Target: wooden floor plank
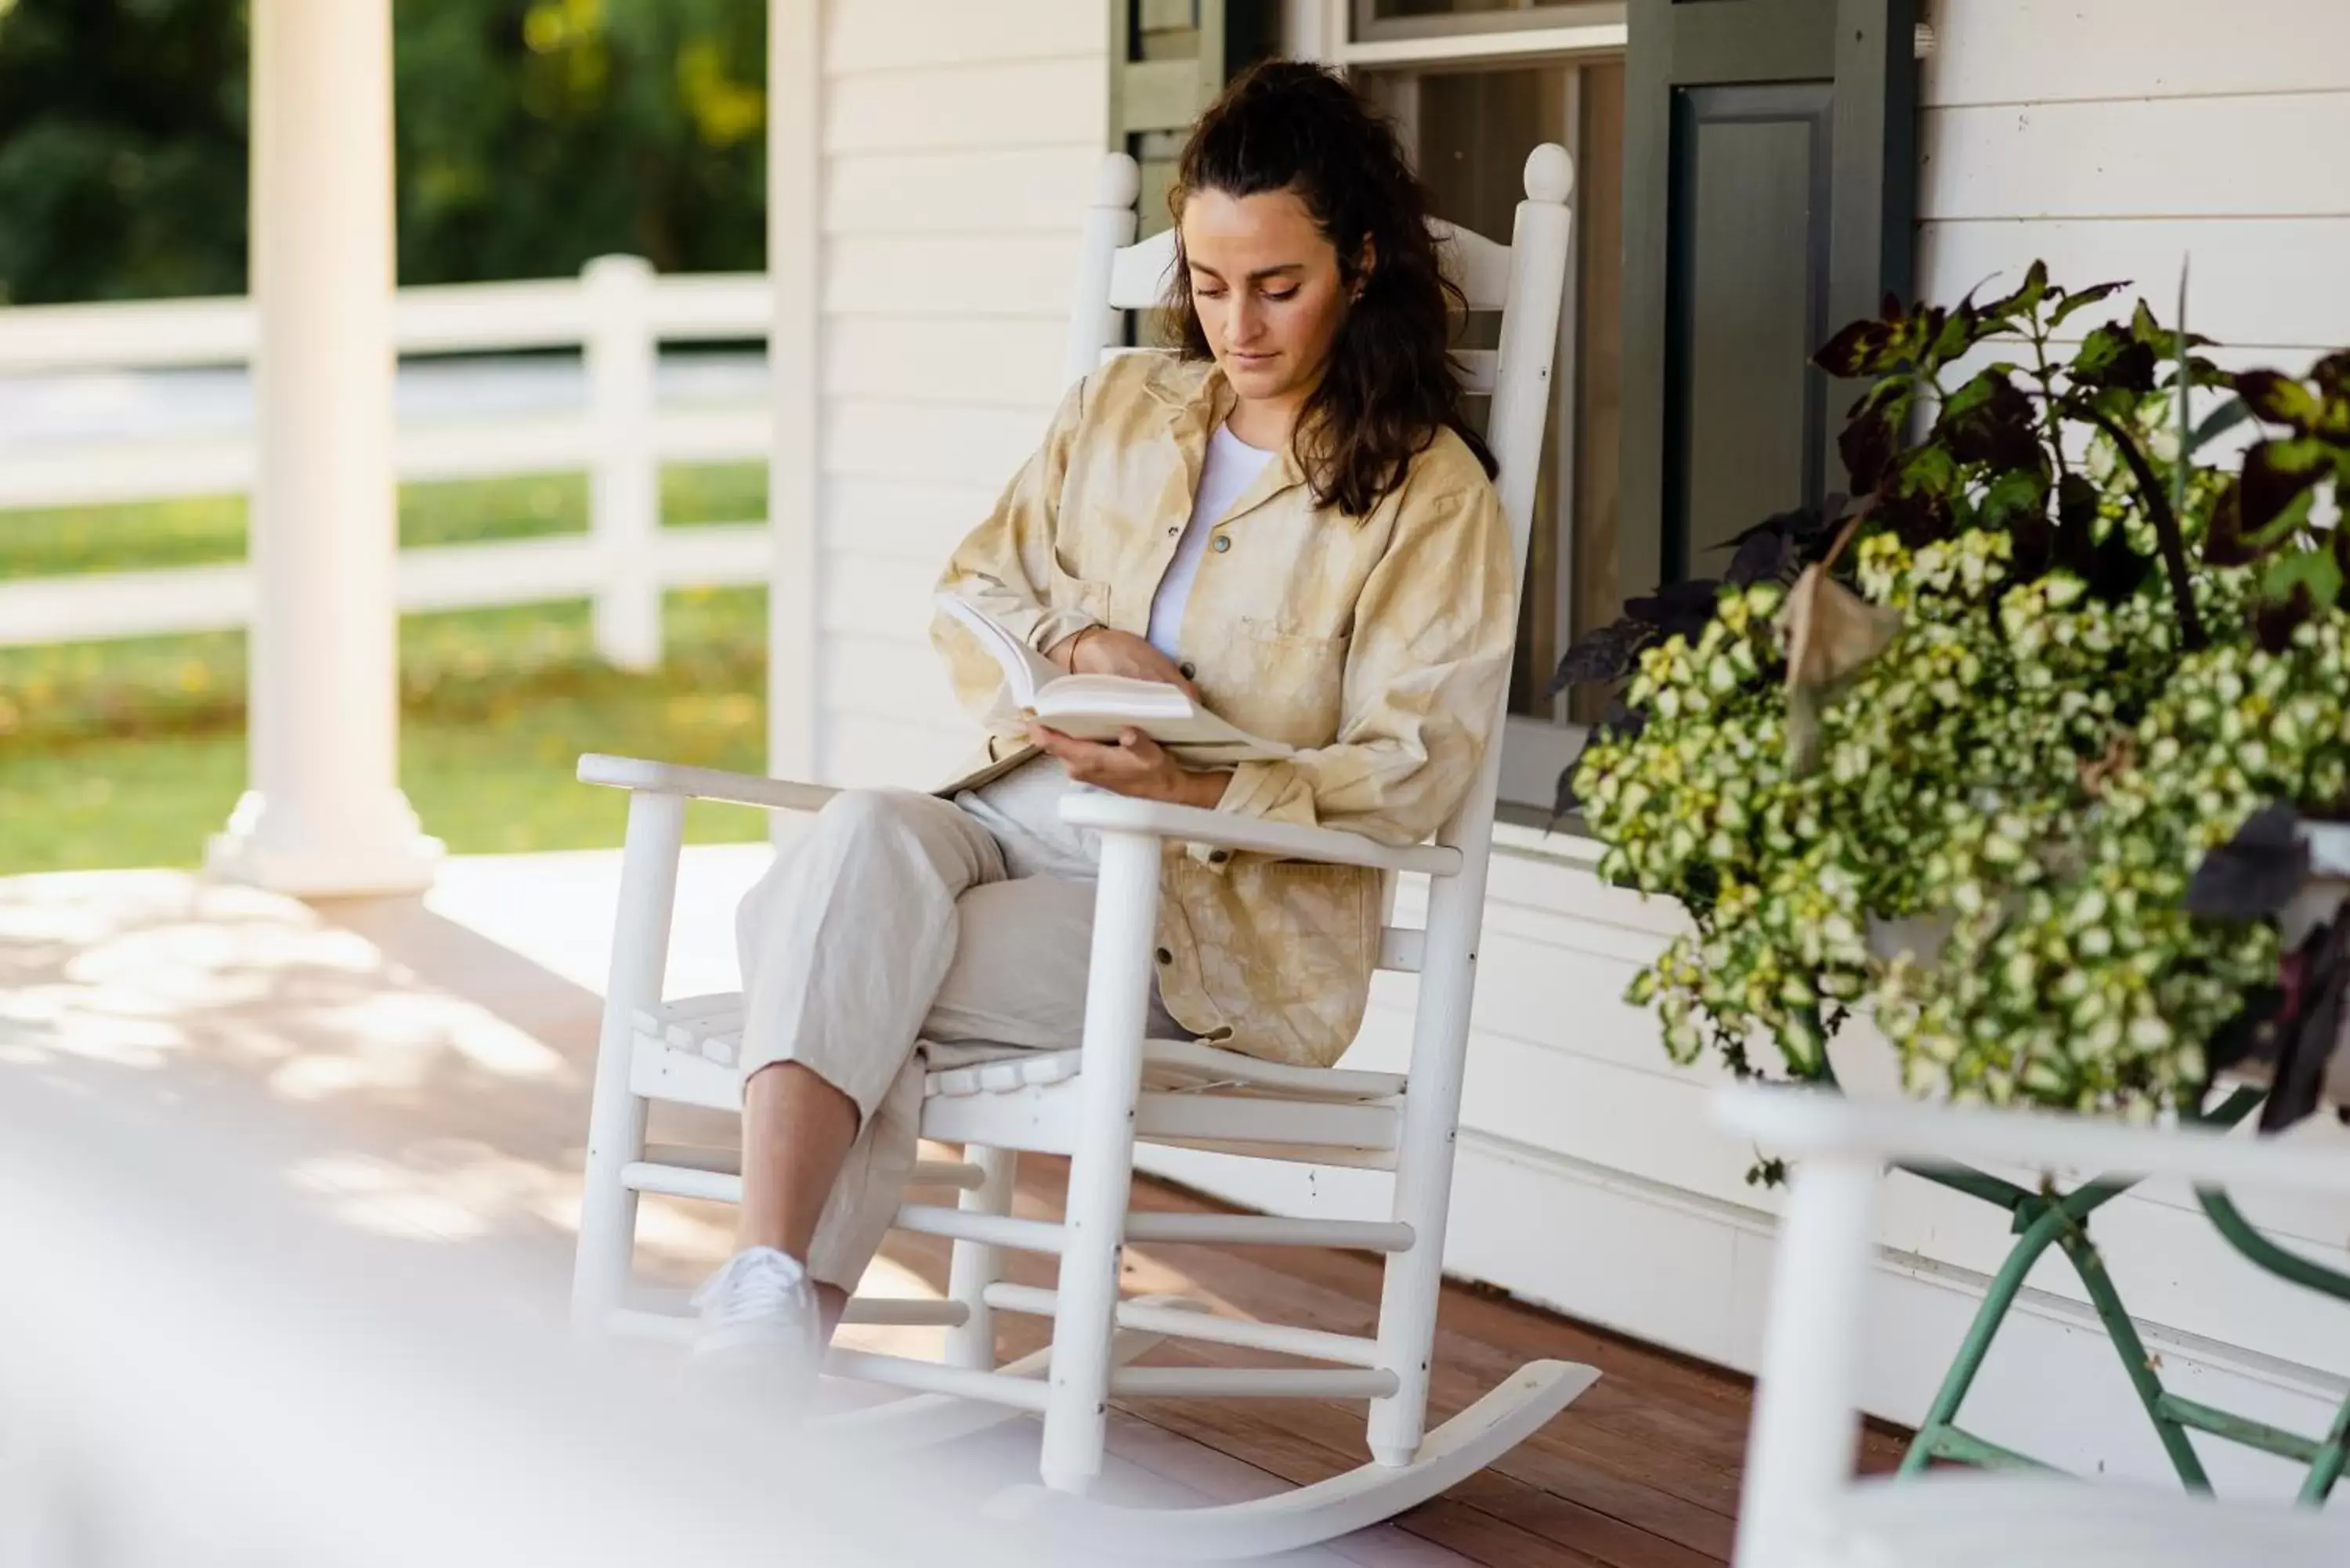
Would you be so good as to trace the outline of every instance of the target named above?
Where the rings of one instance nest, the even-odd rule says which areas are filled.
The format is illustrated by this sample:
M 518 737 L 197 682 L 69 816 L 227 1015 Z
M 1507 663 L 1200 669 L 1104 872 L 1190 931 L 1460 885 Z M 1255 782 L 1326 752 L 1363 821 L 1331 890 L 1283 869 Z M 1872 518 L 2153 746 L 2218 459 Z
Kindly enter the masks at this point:
M 1603 1377 L 1558 1418 L 1486 1472 L 1390 1527 L 1418 1545 L 1484 1564 L 1560 1564 L 1566 1568 L 1702 1568 L 1729 1559 L 1750 1394 L 1745 1380 L 1505 1299 L 1450 1286 L 1443 1296 L 1431 1395 L 1431 1425 L 1463 1407 L 1528 1360 L 1549 1356 L 1598 1366 Z M 1382 1259 L 1312 1248 L 1130 1247 L 1125 1283 L 1133 1291 L 1183 1286 L 1241 1314 L 1342 1333 L 1368 1334 L 1375 1325 Z M 1335 1401 L 1135 1401 L 1120 1418 L 1144 1423 L 1196 1449 L 1282 1485 L 1308 1484 L 1367 1460 L 1361 1407 Z M 1064 1161 L 1024 1160 L 1018 1210 L 1041 1216 L 1057 1213 L 1065 1183 Z M 933 1239 L 894 1237 L 889 1253 L 900 1265 L 942 1289 L 950 1247 Z M 1137 1207 L 1165 1211 L 1215 1211 L 1220 1206 L 1183 1189 L 1143 1179 L 1136 1184 Z M 1230 1366 L 1267 1359 L 1227 1347 L 1189 1344 L 1154 1353 L 1154 1363 Z M 1017 1355 L 1047 1342 L 1048 1324 L 1008 1313 L 998 1317 L 1002 1355 Z M 1024 1282 L 1052 1283 L 1052 1259 L 1012 1253 L 1006 1273 Z

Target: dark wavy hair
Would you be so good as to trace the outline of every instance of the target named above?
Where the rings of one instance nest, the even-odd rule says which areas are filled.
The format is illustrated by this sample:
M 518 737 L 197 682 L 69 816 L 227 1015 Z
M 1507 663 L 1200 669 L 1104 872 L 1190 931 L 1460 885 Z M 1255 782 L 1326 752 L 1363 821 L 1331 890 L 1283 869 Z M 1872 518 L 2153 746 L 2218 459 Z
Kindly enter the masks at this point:
M 1461 434 L 1491 477 L 1497 470 L 1489 448 L 1465 421 L 1461 377 L 1451 357 L 1451 312 L 1466 306 L 1458 286 L 1442 273 L 1428 224 L 1430 196 L 1407 161 L 1392 127 L 1334 72 L 1308 63 L 1275 60 L 1256 65 L 1232 82 L 1201 119 L 1183 151 L 1170 201 L 1177 222 L 1177 258 L 1163 306 L 1173 345 L 1186 360 L 1212 358 L 1196 313 L 1180 233 L 1184 202 L 1207 190 L 1239 197 L 1286 190 L 1297 195 L 1336 253 L 1343 284 L 1361 286 L 1334 339 L 1323 377 L 1301 413 L 1293 442 L 1317 503 L 1360 517 L 1401 485 L 1412 460 L 1447 427 Z M 1367 241 L 1373 262 L 1367 273 L 1360 265 Z

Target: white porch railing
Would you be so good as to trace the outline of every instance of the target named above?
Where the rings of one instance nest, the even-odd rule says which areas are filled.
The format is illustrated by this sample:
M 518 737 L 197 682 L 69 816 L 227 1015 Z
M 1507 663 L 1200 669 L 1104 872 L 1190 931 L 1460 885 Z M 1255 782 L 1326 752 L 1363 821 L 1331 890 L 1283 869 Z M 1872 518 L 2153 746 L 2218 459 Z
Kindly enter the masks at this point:
M 371 1236 L 338 1208 L 342 1193 L 319 1175 L 349 1160 L 306 1148 L 284 1104 L 193 1083 L 163 1118 L 151 1114 L 157 1085 L 110 1062 L 94 1073 L 45 1059 L 34 1036 L 29 1064 L 0 1066 L 0 1563 L 11 1568 L 635 1568 L 669 1562 L 727 1568 L 803 1562 L 867 1568 L 1009 1568 L 1039 1561 L 1035 1548 L 993 1535 L 945 1498 L 948 1477 L 911 1460 L 801 1438 L 749 1389 L 691 1382 L 681 1359 L 639 1364 L 575 1345 L 562 1328 L 559 1292 L 524 1269 L 528 1247 L 494 1258 L 418 1227 Z
M 764 338 L 772 306 L 764 275 L 656 275 L 641 258 L 616 255 L 593 260 L 577 279 L 413 287 L 398 292 L 394 335 L 403 356 L 577 348 L 585 359 L 587 396 L 581 410 L 412 424 L 398 432 L 395 462 L 401 480 L 434 481 L 577 470 L 589 475 L 589 528 L 586 535 L 403 550 L 397 589 L 403 610 L 451 609 L 567 597 L 592 598 L 598 651 L 622 668 L 650 669 L 660 657 L 663 588 L 764 581 L 771 552 L 762 522 L 660 527 L 659 471 L 663 462 L 758 459 L 770 450 L 768 413 L 760 406 L 660 410 L 653 372 L 660 343 Z M 0 309 L 0 375 L 250 364 L 256 335 L 250 301 L 239 297 Z M 0 582 L 0 646 L 227 628 L 249 624 L 255 604 L 251 572 L 243 563 L 151 571 L 82 574 Z M 115 504 L 250 491 L 257 463 L 254 439 L 244 434 L 72 442 L 12 454 L 0 466 L 0 509 Z

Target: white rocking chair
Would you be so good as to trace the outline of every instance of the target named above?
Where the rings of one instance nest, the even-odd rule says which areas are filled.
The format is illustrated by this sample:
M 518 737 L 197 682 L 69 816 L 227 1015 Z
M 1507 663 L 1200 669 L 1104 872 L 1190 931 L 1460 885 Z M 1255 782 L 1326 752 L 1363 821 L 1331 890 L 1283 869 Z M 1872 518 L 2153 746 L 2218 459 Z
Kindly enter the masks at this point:
M 920 1128 L 924 1137 L 964 1146 L 962 1163 L 919 1167 L 914 1185 L 962 1189 L 960 1204 L 906 1203 L 897 1226 L 954 1242 L 945 1301 L 852 1300 L 847 1322 L 943 1324 L 951 1331 L 942 1363 L 835 1349 L 827 1373 L 917 1390 L 920 1396 L 837 1419 L 937 1439 L 1027 1411 L 1043 1413 L 1041 1488 L 1018 1488 L 1013 1511 L 1072 1539 L 1135 1542 L 1132 1512 L 1083 1501 L 1102 1466 L 1110 1397 L 1296 1397 L 1367 1400 L 1372 1463 L 1320 1483 L 1251 1502 L 1150 1513 L 1147 1541 L 1155 1556 L 1228 1559 L 1294 1549 L 1374 1523 L 1452 1487 L 1541 1428 L 1598 1376 L 1590 1366 L 1537 1361 L 1431 1433 L 1425 1419 L 1458 1116 L 1498 774 L 1498 736 L 1469 799 L 1432 844 L 1388 849 L 1360 836 L 1104 794 L 1070 798 L 1063 817 L 1099 833 L 1102 849 L 1084 1035 L 1071 1048 L 932 1071 Z M 1380 967 L 1420 975 L 1409 1075 L 1280 1065 L 1194 1043 L 1143 1039 L 1164 839 L 1431 877 L 1426 929 L 1387 929 Z M 579 777 L 631 791 L 616 937 L 597 1068 L 573 1303 L 582 1327 L 682 1335 L 685 1320 L 626 1306 L 639 1193 L 740 1200 L 733 1167 L 644 1145 L 649 1100 L 738 1109 L 739 996 L 661 999 L 685 800 L 703 797 L 785 810 L 816 810 L 834 792 L 820 786 L 589 754 Z M 1471 309 L 1501 311 L 1501 348 L 1460 356 L 1470 385 L 1492 396 L 1488 431 L 1520 567 L 1526 552 L 1567 260 L 1573 165 L 1564 148 L 1545 143 L 1529 157 L 1511 246 L 1441 225 L 1439 234 Z M 1126 1241 L 1332 1245 L 1388 1255 L 1376 1337 L 1216 1318 L 1162 1299 L 1120 1300 L 1119 1251 Z M 1135 1141 L 1393 1170 L 1393 1217 L 1384 1222 L 1128 1211 Z M 1072 379 L 1118 350 L 1119 312 L 1155 305 L 1175 254 L 1171 233 L 1133 244 L 1138 173 L 1131 159 L 1111 155 L 1087 222 L 1067 368 Z M 1139 1351 L 1170 1335 L 1333 1363 L 1330 1369 L 1129 1366 Z M 1065 1217 L 1057 1223 L 1011 1215 L 1014 1158 L 1021 1149 L 1071 1157 Z M 998 1366 L 993 1314 L 1005 1310 L 1053 1318 L 1050 1352 Z M 1058 1289 L 1024 1288 L 997 1279 L 1003 1247 L 1058 1255 Z
M 2350 1195 L 2350 1156 L 2323 1143 L 2252 1140 L 2200 1129 L 2158 1130 L 2051 1113 L 1860 1101 L 1824 1091 L 1742 1085 L 1719 1092 L 1716 1118 L 1735 1133 L 1798 1161 L 1781 1229 L 1768 1334 L 1749 1443 L 1735 1558 L 1736 1568 L 2336 1568 L 2350 1562 L 2350 1521 L 2314 1509 L 2216 1501 L 2169 1489 L 2155 1491 L 2012 1469 L 1854 1481 L 1861 1312 L 1873 1266 L 1871 1218 L 1885 1164 L 1898 1162 L 2178 1178 L 2197 1185 Z

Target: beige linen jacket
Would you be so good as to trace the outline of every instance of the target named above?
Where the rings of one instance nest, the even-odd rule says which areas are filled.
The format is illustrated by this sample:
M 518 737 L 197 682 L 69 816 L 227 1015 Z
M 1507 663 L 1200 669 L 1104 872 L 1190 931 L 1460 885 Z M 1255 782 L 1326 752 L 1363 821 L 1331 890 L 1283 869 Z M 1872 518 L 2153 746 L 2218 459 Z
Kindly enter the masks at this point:
M 1404 483 L 1365 517 L 1316 506 L 1295 456 L 1284 451 L 1215 524 L 1180 625 L 1179 657 L 1211 707 L 1244 729 L 1301 748 L 1293 758 L 1234 769 L 1218 810 L 1347 831 L 1394 846 L 1419 842 L 1440 826 L 1471 787 L 1495 721 L 1517 624 L 1511 542 L 1497 498 L 1468 445 L 1448 430 L 1413 461 Z M 1138 353 L 1118 358 L 1070 390 L 1045 438 L 992 512 L 952 555 L 939 587 L 974 603 L 1040 651 L 1089 624 L 1144 634 L 1158 586 L 1189 520 L 1209 438 L 1234 400 L 1213 366 Z M 1156 954 L 1161 999 L 1170 1014 L 1202 1038 L 1274 1061 L 1327 1065 L 1351 1044 L 1365 1011 L 1386 909 L 1377 872 L 1170 845 Z M 958 622 L 940 615 L 931 633 L 961 701 L 983 721 L 1002 680 L 998 665 Z M 1023 735 L 999 732 L 945 794 L 1007 771 L 1035 753 Z

